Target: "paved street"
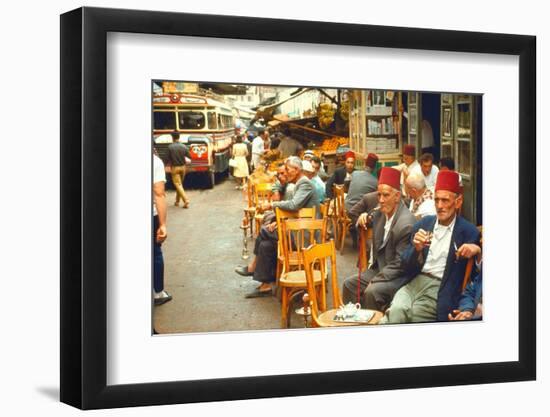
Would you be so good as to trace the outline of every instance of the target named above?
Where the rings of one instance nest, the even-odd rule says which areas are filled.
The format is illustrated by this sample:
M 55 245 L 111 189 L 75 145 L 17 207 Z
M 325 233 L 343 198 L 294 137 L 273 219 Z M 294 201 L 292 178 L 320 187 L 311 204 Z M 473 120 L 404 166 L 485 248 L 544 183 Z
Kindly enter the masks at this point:
M 242 231 L 239 226 L 242 218 L 245 202 L 243 192 L 236 189 L 232 179 L 222 179 L 213 190 L 205 189 L 200 178 L 188 176 L 185 181 L 186 191 L 191 202 L 189 210 L 174 206 L 175 193 L 172 189 L 167 191 L 168 215 L 168 239 L 163 245 L 165 264 L 165 289 L 173 296 L 173 300 L 163 305 L 155 307 L 154 316 L 155 329 L 159 333 L 177 333 L 272 329 L 280 329 L 280 302 L 275 296 L 245 300 L 244 296 L 259 284 L 250 277 L 242 277 L 234 272 L 235 266 L 247 262 L 241 259 L 242 241 Z M 340 281 L 349 275 L 355 273 L 356 254 L 349 239 L 344 257 L 338 256 L 338 269 Z M 303 318 L 293 313 L 290 327 L 304 327 Z M 253 241 L 249 238 L 248 247 L 252 258 Z

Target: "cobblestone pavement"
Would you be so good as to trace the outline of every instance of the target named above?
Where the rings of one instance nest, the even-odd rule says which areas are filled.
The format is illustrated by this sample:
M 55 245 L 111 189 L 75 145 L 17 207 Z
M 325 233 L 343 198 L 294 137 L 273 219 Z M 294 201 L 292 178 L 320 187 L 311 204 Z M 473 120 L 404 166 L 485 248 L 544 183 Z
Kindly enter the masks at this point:
M 185 183 L 186 191 L 191 202 L 189 209 L 174 206 L 175 191 L 167 190 L 168 216 L 168 238 L 163 245 L 165 264 L 165 289 L 173 296 L 173 300 L 163 305 L 154 307 L 154 328 L 159 334 L 280 329 L 280 301 L 275 297 L 244 299 L 245 294 L 253 290 L 258 284 L 249 277 L 242 277 L 234 272 L 235 266 L 246 264 L 241 258 L 243 233 L 239 226 L 242 219 L 245 202 L 243 192 L 236 189 L 233 180 L 224 178 L 212 190 L 204 189 L 199 178 L 187 177 Z M 337 258 L 338 273 L 340 282 L 347 276 L 356 274 L 356 251 L 351 248 L 351 240 L 348 240 L 345 254 Z M 304 327 L 303 318 L 293 313 L 291 319 L 291 327 Z M 253 241 L 249 238 L 248 247 L 252 258 Z

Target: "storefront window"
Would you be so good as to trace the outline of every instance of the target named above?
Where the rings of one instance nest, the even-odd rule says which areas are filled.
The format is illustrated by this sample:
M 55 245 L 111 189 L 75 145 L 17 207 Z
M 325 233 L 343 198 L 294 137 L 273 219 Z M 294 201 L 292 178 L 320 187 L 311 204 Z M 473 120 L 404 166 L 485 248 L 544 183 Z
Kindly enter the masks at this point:
M 442 143 L 441 146 L 441 157 L 453 157 L 452 147 L 452 143 Z
M 460 138 L 471 138 L 470 109 L 470 103 L 457 104 L 457 136 Z
M 468 141 L 463 141 L 459 140 L 457 143 L 457 170 L 462 174 L 471 175 L 472 171 L 471 162 L 471 143 Z

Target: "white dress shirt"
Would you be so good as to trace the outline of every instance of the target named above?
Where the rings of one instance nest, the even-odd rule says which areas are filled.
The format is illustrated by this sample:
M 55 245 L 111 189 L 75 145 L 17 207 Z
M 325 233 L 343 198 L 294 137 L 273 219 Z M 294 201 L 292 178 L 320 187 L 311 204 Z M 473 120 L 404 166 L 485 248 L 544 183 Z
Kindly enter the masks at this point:
M 396 209 L 393 215 L 388 219 L 387 215 L 386 218 L 386 222 L 384 226 L 384 235 L 383 242 L 385 242 L 387 238 L 389 232 L 391 228 L 392 223 L 396 213 L 397 209 Z
M 442 279 L 444 273 L 451 244 L 451 239 L 456 219 L 456 215 L 455 217 L 449 226 L 440 225 L 438 220 L 435 223 L 431 242 L 426 261 L 422 270 L 422 272 L 430 274 Z M 459 249 L 457 248 L 452 248 L 451 250 Z
M 432 165 L 432 167 L 431 171 L 428 176 L 425 176 L 422 171 L 420 164 L 417 165 L 419 166 L 415 166 L 410 172 L 412 175 L 412 173 L 416 173 L 420 174 L 424 177 L 426 185 L 426 187 L 432 191 L 434 191 L 438 173 L 439 169 L 436 165 Z
M 252 150 L 251 148 L 252 156 L 252 164 L 255 168 L 259 165 L 261 156 L 264 152 L 264 142 L 262 138 L 258 136 L 253 140 L 252 145 Z

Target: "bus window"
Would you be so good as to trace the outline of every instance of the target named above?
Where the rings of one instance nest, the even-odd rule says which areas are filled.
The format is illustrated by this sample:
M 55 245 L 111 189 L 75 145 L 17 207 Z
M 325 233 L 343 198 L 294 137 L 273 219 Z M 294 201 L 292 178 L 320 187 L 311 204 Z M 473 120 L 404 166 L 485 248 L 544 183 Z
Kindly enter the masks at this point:
M 227 115 L 225 116 L 226 120 L 226 127 L 229 128 L 233 128 L 233 117 L 228 115 Z
M 200 112 L 190 111 L 183 112 L 179 112 L 179 129 L 203 129 L 205 125 L 205 118 L 204 114 Z
M 216 114 L 215 112 L 208 112 L 208 129 L 209 129 L 213 130 L 218 129 Z
M 154 129 L 161 130 L 176 130 L 176 121 L 174 112 L 154 112 Z

